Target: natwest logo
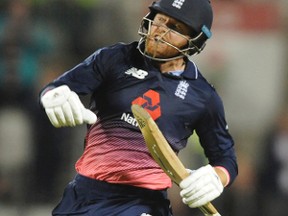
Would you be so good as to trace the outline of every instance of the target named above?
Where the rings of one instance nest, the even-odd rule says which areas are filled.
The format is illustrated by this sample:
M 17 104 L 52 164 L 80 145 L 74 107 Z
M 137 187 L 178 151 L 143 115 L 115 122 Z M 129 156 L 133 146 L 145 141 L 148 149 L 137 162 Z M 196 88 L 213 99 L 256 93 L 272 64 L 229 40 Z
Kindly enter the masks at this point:
M 160 98 L 160 94 L 157 92 L 153 90 L 150 90 L 145 93 L 144 93 L 142 97 L 139 97 L 132 101 L 132 104 L 137 104 L 141 106 L 146 110 L 148 111 L 152 118 L 154 120 L 158 119 L 161 115 Z

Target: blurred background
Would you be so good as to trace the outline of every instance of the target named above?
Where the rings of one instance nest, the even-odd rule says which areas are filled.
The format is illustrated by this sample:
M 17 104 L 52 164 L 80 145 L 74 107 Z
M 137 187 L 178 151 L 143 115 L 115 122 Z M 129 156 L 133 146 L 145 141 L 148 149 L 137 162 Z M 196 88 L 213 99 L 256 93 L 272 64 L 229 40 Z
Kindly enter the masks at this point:
M 51 215 L 51 211 L 61 197 L 64 187 L 75 176 L 74 163 L 82 153 L 85 127 L 57 129 L 53 128 L 38 104 L 38 93 L 44 85 L 83 60 L 98 48 L 118 42 L 129 42 L 140 39 L 137 33 L 142 17 L 148 12 L 147 6 L 151 4 L 151 0 L 0 0 L 0 216 L 42 216 Z M 223 100 L 230 131 L 235 141 L 239 166 L 239 175 L 234 184 L 219 198 L 213 202 L 224 216 L 253 216 L 257 215 L 274 216 L 286 216 L 288 211 L 288 102 L 287 98 L 288 88 L 288 0 L 283 0 L 212 0 L 214 11 L 213 36 L 202 54 L 191 59 L 198 64 L 201 71 L 215 87 Z M 194 169 L 206 163 L 197 138 L 193 136 L 186 150 L 180 153 L 181 158 L 187 167 Z M 190 209 L 182 204 L 176 184 L 169 192 L 175 216 L 202 215 L 198 209 Z

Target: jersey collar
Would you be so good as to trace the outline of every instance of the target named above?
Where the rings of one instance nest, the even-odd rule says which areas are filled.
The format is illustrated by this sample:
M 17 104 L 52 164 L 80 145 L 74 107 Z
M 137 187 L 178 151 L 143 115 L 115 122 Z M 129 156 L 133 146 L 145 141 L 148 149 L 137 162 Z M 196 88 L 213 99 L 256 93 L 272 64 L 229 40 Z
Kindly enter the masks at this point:
M 199 72 L 197 67 L 195 63 L 191 61 L 187 61 L 186 67 L 184 71 L 181 75 L 183 77 L 189 79 L 198 79 Z

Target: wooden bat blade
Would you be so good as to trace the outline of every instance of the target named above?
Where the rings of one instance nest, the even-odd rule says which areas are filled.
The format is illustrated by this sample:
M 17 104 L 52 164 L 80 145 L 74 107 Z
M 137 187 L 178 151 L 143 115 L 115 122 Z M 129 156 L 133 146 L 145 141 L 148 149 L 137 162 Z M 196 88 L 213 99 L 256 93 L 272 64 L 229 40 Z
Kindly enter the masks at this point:
M 133 114 L 137 121 L 144 138 L 149 151 L 151 155 L 158 164 L 163 170 L 175 183 L 179 184 L 181 180 L 189 175 L 189 174 L 166 140 L 162 133 L 159 133 L 160 130 L 156 124 L 147 111 L 140 106 L 136 104 L 132 105 L 132 110 Z M 158 145 L 157 142 L 162 143 L 162 145 Z M 169 148 L 166 147 L 169 146 Z
M 138 124 L 145 141 L 147 147 L 150 153 L 153 158 L 162 169 L 171 179 L 174 182 L 178 185 L 185 178 L 189 176 L 188 172 L 180 160 L 167 141 L 155 122 L 146 110 L 139 105 L 133 104 L 131 107 L 132 112 Z M 207 203 L 207 204 L 198 208 L 207 216 L 221 216 L 215 208 L 211 203 Z

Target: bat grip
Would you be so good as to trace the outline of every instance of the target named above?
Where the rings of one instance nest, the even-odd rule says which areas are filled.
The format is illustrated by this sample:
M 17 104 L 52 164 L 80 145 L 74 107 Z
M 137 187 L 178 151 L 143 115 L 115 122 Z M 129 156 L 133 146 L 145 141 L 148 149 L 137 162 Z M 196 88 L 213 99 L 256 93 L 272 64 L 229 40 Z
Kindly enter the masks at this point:
M 208 203 L 198 208 L 204 213 L 205 216 L 221 216 L 216 209 L 212 204 L 213 203 Z

